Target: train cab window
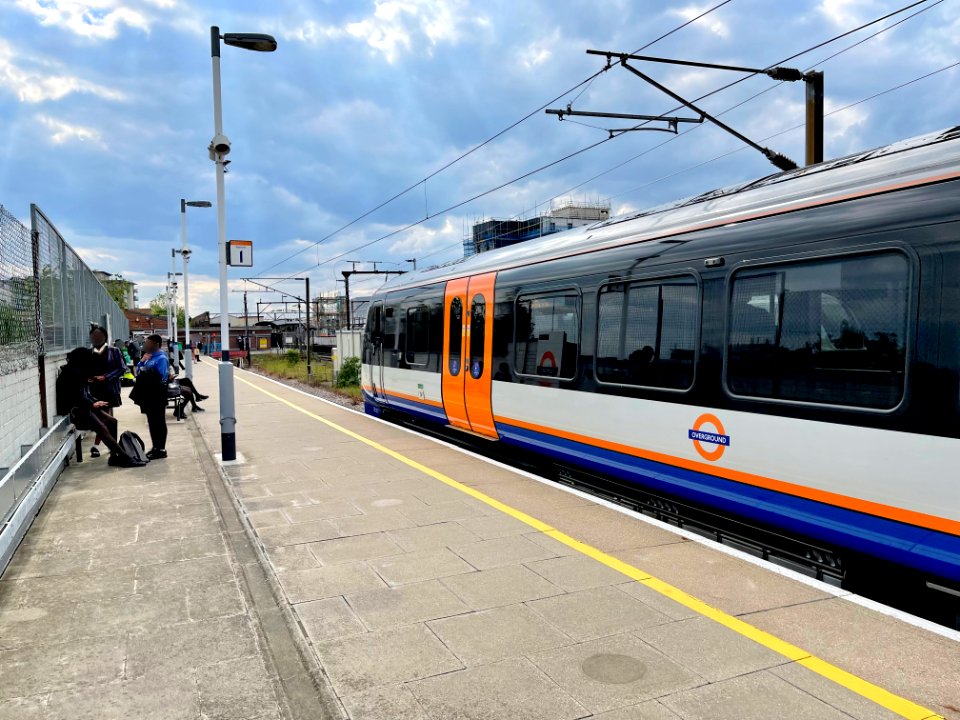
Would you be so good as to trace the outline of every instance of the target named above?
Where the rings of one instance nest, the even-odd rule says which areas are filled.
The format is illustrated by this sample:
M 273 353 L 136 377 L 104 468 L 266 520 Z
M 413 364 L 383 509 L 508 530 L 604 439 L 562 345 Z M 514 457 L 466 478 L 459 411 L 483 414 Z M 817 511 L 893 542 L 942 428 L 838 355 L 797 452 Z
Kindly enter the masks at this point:
M 451 300 L 449 311 L 449 332 L 448 365 L 449 371 L 452 376 L 458 376 L 461 368 L 463 328 L 463 312 L 462 301 L 458 296 Z
M 519 375 L 571 379 L 576 376 L 579 347 L 579 315 L 580 299 L 579 294 L 567 291 L 562 293 L 519 296 L 516 305 L 516 326 L 515 369 Z
M 478 380 L 483 375 L 485 335 L 486 324 L 485 319 L 486 312 L 484 296 L 478 294 L 474 296 L 472 303 L 470 325 L 469 356 L 469 366 L 471 377 Z
M 903 398 L 906 368 L 910 274 L 909 260 L 899 252 L 884 253 L 748 269 L 735 273 L 732 284 L 726 374 L 728 390 L 735 395 L 760 398 L 886 410 L 894 409 Z
M 425 304 L 407 309 L 406 314 L 405 349 L 405 361 L 407 365 L 424 366 L 428 364 L 430 352 L 430 310 Z
M 599 299 L 596 368 L 597 380 L 603 383 L 680 390 L 688 390 L 693 384 L 699 321 L 699 289 L 694 277 L 683 276 L 654 282 L 609 284 L 601 289 Z

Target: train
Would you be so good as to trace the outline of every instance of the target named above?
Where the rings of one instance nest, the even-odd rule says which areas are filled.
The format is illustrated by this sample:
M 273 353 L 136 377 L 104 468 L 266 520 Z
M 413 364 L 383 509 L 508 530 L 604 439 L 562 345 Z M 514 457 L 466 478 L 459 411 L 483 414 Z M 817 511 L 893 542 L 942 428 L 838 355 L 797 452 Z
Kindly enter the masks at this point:
M 671 517 L 688 513 L 737 535 L 762 537 L 801 564 L 838 575 L 898 584 L 900 576 L 960 599 L 960 126 L 772 176 L 399 276 L 373 293 L 363 335 L 362 393 L 366 413 L 468 440 L 486 452 L 523 455 L 626 497 L 632 495 Z

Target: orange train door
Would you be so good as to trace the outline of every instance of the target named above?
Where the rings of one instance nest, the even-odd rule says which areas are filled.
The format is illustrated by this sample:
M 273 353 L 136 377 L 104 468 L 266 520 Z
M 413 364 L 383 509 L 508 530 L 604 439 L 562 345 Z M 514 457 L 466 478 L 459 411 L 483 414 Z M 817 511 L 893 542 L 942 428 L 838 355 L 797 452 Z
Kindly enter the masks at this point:
M 498 435 L 494 426 L 491 399 L 492 373 L 493 299 L 496 272 L 447 282 L 444 304 L 444 343 L 442 387 L 444 409 L 452 426 L 496 439 Z

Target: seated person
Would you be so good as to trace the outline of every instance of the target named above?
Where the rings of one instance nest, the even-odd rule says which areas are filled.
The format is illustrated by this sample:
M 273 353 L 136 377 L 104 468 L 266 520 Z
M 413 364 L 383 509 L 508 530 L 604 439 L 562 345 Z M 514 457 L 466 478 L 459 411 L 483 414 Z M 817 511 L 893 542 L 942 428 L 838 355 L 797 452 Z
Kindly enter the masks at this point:
M 110 450 L 109 465 L 123 467 L 138 467 L 146 464 L 135 460 L 124 452 L 117 441 L 118 421 L 106 412 L 109 402 L 97 400 L 91 395 L 88 385 L 88 378 L 93 364 L 92 352 L 90 348 L 79 347 L 67 354 L 67 363 L 61 370 L 56 381 L 56 406 L 58 415 L 70 415 L 71 420 L 78 429 L 94 431 Z
M 193 412 L 203 412 L 204 410 L 197 402 L 197 400 L 205 400 L 208 396 L 199 394 L 190 378 L 179 378 L 171 366 L 169 373 L 169 382 L 177 381 L 180 386 L 182 398 L 187 402 L 180 406 L 179 414 L 177 418 L 182 420 L 186 418 L 184 407 L 186 403 L 189 403 Z

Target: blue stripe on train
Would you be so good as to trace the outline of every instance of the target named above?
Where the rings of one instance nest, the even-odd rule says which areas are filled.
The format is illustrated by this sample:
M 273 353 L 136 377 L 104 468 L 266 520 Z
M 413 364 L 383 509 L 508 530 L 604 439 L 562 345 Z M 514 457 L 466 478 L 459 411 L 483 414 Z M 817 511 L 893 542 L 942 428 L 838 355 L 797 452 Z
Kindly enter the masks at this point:
M 446 424 L 448 420 L 443 409 L 431 405 L 389 395 L 385 404 L 390 407 L 403 411 L 419 419 L 435 423 Z M 366 413 L 380 417 L 384 403 L 376 399 L 364 389 L 362 391 Z
M 835 546 L 846 548 L 953 580 L 960 580 L 960 537 L 954 536 L 805 499 L 651 461 L 503 423 L 496 423 L 502 441 L 573 464 L 603 475 L 613 476 L 666 494 L 696 502 L 702 505 L 756 520 L 771 526 L 807 536 Z

